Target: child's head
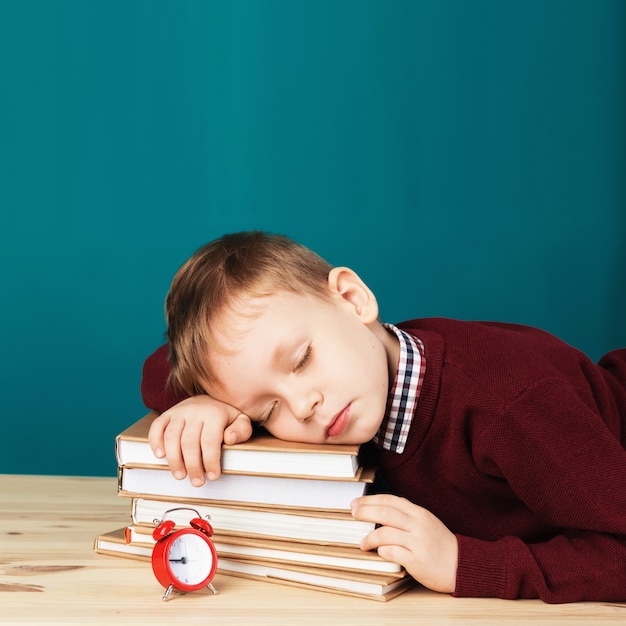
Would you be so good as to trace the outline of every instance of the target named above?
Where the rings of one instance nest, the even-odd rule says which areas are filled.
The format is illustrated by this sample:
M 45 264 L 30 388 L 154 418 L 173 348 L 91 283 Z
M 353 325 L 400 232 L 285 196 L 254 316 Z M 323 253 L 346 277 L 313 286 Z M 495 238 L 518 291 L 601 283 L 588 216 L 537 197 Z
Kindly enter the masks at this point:
M 200 249 L 176 274 L 167 298 L 166 311 L 174 383 L 189 394 L 208 393 L 217 400 L 235 407 L 256 421 L 265 423 L 267 429 L 279 438 L 295 441 L 345 443 L 363 443 L 374 436 L 384 415 L 390 378 L 394 375 L 399 352 L 396 339 L 378 322 L 378 307 L 374 294 L 350 268 L 331 266 L 309 250 L 284 237 L 254 232 L 228 235 Z
M 216 349 L 216 327 L 221 314 L 250 296 L 263 297 L 279 292 L 305 293 L 322 298 L 328 297 L 328 278 L 332 266 L 308 248 L 284 236 L 255 231 L 224 235 L 200 248 L 176 273 L 166 300 L 167 333 L 172 363 L 172 384 L 191 395 L 200 392 L 198 381 L 213 378 L 206 357 L 207 351 Z

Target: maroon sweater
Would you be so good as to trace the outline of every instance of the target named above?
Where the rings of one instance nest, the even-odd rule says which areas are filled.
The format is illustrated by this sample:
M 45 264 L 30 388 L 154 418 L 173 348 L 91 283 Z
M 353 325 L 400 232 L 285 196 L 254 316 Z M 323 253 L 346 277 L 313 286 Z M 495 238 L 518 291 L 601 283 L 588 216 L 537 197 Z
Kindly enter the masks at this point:
M 626 601 L 626 349 L 611 352 L 596 365 L 578 351 L 545 332 L 530 327 L 423 318 L 398 325 L 422 340 L 425 346 L 426 368 L 424 384 L 405 450 L 401 455 L 374 447 L 375 458 L 392 491 L 432 511 L 458 536 L 459 560 L 455 596 L 492 596 L 504 598 L 540 598 L 547 602 L 566 602 L 582 600 Z M 169 368 L 165 346 L 145 360 L 142 384 L 143 400 L 149 408 L 164 411 L 182 398 L 166 392 L 165 383 Z

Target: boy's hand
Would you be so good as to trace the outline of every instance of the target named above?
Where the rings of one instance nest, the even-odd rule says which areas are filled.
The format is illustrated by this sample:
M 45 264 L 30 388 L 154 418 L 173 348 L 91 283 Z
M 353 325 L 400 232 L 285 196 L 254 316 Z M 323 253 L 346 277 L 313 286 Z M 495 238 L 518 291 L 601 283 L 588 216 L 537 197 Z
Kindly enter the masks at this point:
M 181 479 L 188 475 L 194 486 L 201 486 L 207 477 L 212 481 L 220 476 L 221 443 L 233 444 L 248 440 L 253 432 L 250 419 L 232 406 L 219 402 L 208 396 L 199 395 L 185 399 L 160 415 L 152 424 L 149 433 L 149 442 L 153 452 L 158 458 L 167 457 L 168 464 L 175 478 Z
M 377 549 L 378 553 L 382 558 L 402 565 L 412 577 L 428 588 L 440 592 L 451 593 L 455 591 L 458 560 L 458 543 L 455 535 L 437 518 L 427 510 L 403 498 L 386 494 L 381 494 L 356 498 L 352 504 L 352 513 L 355 518 L 364 521 L 374 522 L 381 525 L 365 537 L 360 545 L 363 550 Z

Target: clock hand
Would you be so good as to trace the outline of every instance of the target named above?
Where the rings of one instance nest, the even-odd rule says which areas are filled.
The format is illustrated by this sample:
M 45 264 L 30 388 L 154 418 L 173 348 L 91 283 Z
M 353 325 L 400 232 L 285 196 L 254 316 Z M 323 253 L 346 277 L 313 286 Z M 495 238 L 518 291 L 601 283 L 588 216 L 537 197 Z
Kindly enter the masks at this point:
M 183 563 L 183 564 L 187 563 L 187 558 L 183 556 L 182 558 L 178 559 L 169 559 L 169 562 L 174 562 Z

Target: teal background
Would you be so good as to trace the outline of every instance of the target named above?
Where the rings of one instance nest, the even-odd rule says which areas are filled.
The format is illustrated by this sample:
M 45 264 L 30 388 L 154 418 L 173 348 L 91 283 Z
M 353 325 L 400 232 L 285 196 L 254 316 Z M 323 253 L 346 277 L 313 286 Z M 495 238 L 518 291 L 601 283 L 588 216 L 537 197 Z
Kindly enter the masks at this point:
M 175 269 L 201 244 L 227 231 L 257 228 L 289 234 L 335 263 L 353 266 L 378 294 L 387 321 L 432 315 L 512 321 L 541 326 L 596 357 L 626 341 L 626 3 L 621 0 L 296 1 L 20 0 L 0 3 L 0 237 L 2 357 L 0 367 L 2 426 L 0 473 L 115 475 L 114 435 L 144 413 L 138 389 L 143 358 L 163 341 L 163 298 Z

